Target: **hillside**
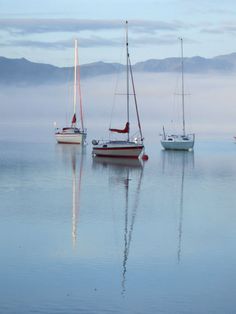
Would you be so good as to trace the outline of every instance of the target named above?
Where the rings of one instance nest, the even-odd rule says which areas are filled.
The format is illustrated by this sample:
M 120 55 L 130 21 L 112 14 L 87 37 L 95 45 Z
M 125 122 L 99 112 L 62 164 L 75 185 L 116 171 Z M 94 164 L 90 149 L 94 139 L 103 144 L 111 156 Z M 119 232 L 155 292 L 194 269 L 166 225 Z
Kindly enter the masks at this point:
M 69 67 L 58 67 L 48 64 L 44 64 L 32 62 L 24 58 L 18 59 L 9 59 L 4 57 L 0 57 L 0 84 L 15 84 L 20 85 L 31 84 L 45 84 L 63 82 L 67 82 L 73 79 L 73 68 Z M 184 68 L 186 73 L 207 73 L 211 72 L 226 73 L 231 73 L 236 71 L 236 53 L 231 53 L 233 54 L 219 56 L 212 58 L 205 58 L 197 56 L 189 58 L 184 58 Z M 180 71 L 180 58 L 167 58 L 165 59 L 153 59 L 137 63 L 133 65 L 133 70 L 139 72 L 150 72 L 154 73 L 169 72 L 175 72 Z M 117 63 L 112 63 L 96 62 L 94 63 L 81 65 L 80 70 L 82 78 L 87 78 L 102 75 L 110 74 L 125 70 L 125 66 Z

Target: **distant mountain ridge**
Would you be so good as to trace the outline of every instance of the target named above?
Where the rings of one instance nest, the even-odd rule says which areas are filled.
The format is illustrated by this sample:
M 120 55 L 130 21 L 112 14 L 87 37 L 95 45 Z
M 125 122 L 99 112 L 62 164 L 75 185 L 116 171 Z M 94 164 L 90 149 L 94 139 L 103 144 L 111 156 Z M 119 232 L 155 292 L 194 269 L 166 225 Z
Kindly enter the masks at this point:
M 9 59 L 4 57 L 0 57 L 0 84 L 18 84 L 22 85 L 31 84 L 43 84 L 63 82 L 67 82 L 73 79 L 73 67 L 59 67 L 48 64 L 45 64 L 32 62 L 24 58 L 18 59 Z M 207 73 L 211 72 L 226 73 L 232 73 L 236 71 L 236 53 L 230 53 L 232 54 L 218 56 L 211 58 L 205 58 L 198 56 L 184 58 L 184 68 L 186 73 Z M 159 73 L 166 72 L 175 72 L 180 71 L 180 58 L 176 58 L 159 59 L 152 59 L 134 64 L 133 66 L 133 70 L 139 72 Z M 106 63 L 101 61 L 82 65 L 80 67 L 81 78 L 85 78 L 115 73 L 120 72 L 125 70 L 125 65 L 117 63 Z

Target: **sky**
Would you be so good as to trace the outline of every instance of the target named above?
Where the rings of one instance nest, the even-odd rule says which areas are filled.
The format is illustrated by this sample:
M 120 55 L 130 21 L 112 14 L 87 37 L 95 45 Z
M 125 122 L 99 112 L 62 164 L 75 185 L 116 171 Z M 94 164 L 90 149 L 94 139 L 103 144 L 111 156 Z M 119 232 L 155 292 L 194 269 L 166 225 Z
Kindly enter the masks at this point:
M 213 57 L 219 55 L 232 53 L 236 51 L 236 2 L 232 0 L 200 0 L 196 1 L 182 0 L 86 0 L 0 0 L 0 56 L 11 58 L 26 58 L 32 61 L 53 64 L 59 66 L 71 66 L 73 62 L 73 42 L 76 37 L 79 42 L 79 55 L 81 64 L 99 61 L 125 63 L 121 58 L 121 52 L 124 46 L 125 30 L 125 20 L 129 20 L 129 39 L 131 58 L 133 63 L 150 59 L 160 59 L 179 56 L 180 52 L 178 38 L 183 36 L 184 42 L 184 55 L 188 57 L 198 55 L 204 57 Z

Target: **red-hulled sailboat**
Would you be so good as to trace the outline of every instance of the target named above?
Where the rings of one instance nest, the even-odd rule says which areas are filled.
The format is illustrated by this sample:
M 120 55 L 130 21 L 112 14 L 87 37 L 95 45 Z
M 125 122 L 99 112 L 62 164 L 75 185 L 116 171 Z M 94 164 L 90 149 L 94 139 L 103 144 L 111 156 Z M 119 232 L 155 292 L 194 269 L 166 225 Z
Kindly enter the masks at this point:
M 98 156 L 104 157 L 108 157 L 135 158 L 139 158 L 144 150 L 143 138 L 139 116 L 133 76 L 131 63 L 129 54 L 128 39 L 128 23 L 126 20 L 126 60 L 127 82 L 127 93 L 126 91 L 127 99 L 127 121 L 125 126 L 123 129 L 111 128 L 108 131 L 119 134 L 126 134 L 127 136 L 125 140 L 106 140 L 108 141 L 94 140 L 92 141 L 93 147 L 93 155 Z M 130 128 L 129 113 L 130 101 L 129 97 L 130 95 L 129 90 L 130 80 L 133 92 L 135 108 L 137 118 L 138 126 L 138 138 L 137 136 L 133 139 L 131 139 L 130 134 Z

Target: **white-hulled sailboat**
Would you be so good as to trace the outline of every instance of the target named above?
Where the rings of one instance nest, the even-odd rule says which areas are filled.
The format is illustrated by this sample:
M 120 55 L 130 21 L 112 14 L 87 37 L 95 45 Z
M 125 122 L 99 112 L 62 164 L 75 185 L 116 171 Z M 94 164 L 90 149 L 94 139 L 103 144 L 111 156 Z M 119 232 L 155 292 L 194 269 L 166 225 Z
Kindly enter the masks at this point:
M 185 125 L 185 103 L 184 82 L 184 69 L 183 48 L 183 40 L 184 39 L 180 38 L 181 46 L 181 62 L 182 82 L 182 94 L 181 92 L 182 100 L 182 134 L 175 134 L 167 135 L 163 126 L 163 132 L 161 141 L 161 145 L 162 145 L 164 149 L 171 150 L 188 150 L 193 149 L 195 139 L 195 135 L 193 134 L 186 134 Z
M 73 110 L 73 118 L 72 116 L 71 126 L 65 127 L 60 130 L 56 129 L 55 137 L 58 143 L 69 144 L 82 144 L 84 141 L 86 137 L 86 131 L 84 127 L 83 118 L 83 114 L 82 101 L 80 83 L 80 73 L 78 63 L 78 47 L 77 40 L 75 40 L 74 66 L 74 89 Z M 77 90 L 79 93 L 80 115 L 81 128 L 78 128 L 77 125 L 76 106 L 77 108 Z
M 123 129 L 109 128 L 110 132 L 121 134 L 126 134 L 127 138 L 124 140 L 110 140 L 104 141 L 92 140 L 93 147 L 93 151 L 92 152 L 94 156 L 105 157 L 128 158 L 139 158 L 144 150 L 143 138 L 139 116 L 137 101 L 134 84 L 134 82 L 131 63 L 129 54 L 128 39 L 128 23 L 126 20 L 126 75 L 126 81 L 127 85 L 126 89 L 126 95 L 127 121 L 125 126 Z M 139 136 L 134 139 L 131 139 L 130 134 L 130 119 L 129 115 L 130 99 L 130 93 L 129 91 L 130 79 L 134 98 L 135 109 L 137 118 L 139 132 Z

